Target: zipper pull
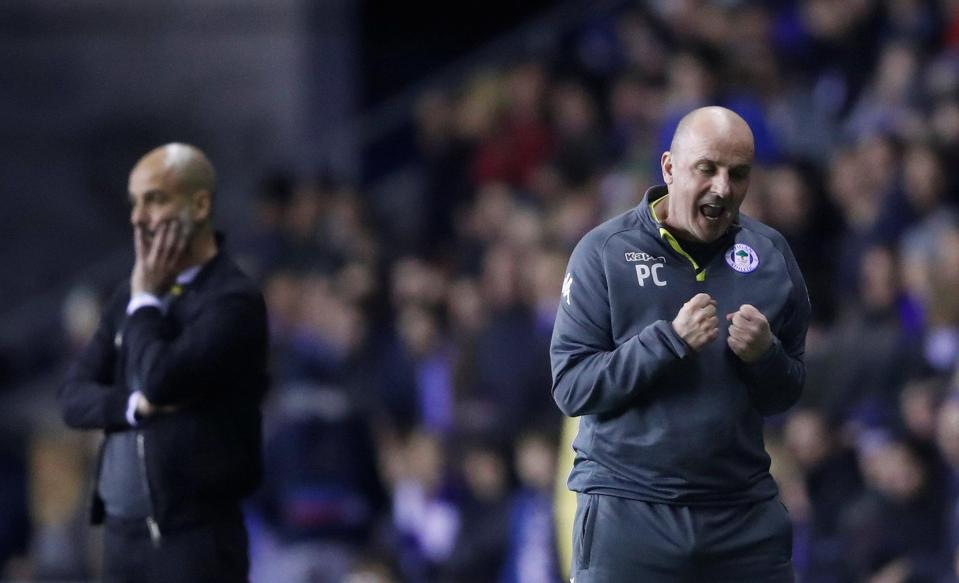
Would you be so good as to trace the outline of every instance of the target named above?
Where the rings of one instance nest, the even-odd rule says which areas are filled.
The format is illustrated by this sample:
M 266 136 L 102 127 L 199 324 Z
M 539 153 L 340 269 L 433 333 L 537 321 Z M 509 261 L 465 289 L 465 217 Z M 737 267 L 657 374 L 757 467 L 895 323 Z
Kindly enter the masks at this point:
M 161 544 L 162 536 L 159 526 L 155 519 L 151 516 L 146 518 L 146 522 L 150 533 L 150 537 L 153 544 L 154 548 L 159 548 Z

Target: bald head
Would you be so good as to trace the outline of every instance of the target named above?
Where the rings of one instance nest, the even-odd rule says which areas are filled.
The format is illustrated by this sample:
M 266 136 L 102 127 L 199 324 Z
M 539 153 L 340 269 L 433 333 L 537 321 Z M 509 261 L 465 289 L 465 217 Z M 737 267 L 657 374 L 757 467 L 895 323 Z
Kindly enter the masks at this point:
M 754 143 L 752 133 L 745 121 L 736 113 L 726 108 L 712 106 L 696 109 L 682 118 L 673 137 L 670 149 L 661 156 L 661 166 L 668 193 L 668 204 L 660 205 L 661 221 L 682 239 L 709 243 L 716 240 L 724 234 L 737 218 L 740 206 L 748 190 L 749 178 L 754 156 Z
M 214 168 L 205 154 L 194 146 L 178 143 L 171 143 L 151 150 L 137 162 L 130 174 L 128 188 L 131 207 L 130 221 L 135 230 L 139 231 L 147 244 L 151 243 L 155 235 L 164 224 L 177 223 L 180 236 L 189 241 L 188 257 L 197 260 L 208 255 L 215 245 L 212 225 L 213 193 L 217 183 Z
M 135 168 L 146 167 L 166 174 L 173 183 L 183 192 L 191 192 L 205 189 L 212 196 L 216 186 L 216 176 L 214 168 L 207 156 L 199 149 L 192 145 L 180 143 L 170 143 L 154 149 L 141 158 Z
M 748 145 L 749 150 L 754 152 L 754 142 L 751 130 L 743 118 L 732 110 L 718 106 L 708 106 L 693 110 L 682 118 L 677 126 L 670 145 L 670 150 L 675 154 L 682 151 L 691 140 L 714 139 L 724 136 L 734 139 Z

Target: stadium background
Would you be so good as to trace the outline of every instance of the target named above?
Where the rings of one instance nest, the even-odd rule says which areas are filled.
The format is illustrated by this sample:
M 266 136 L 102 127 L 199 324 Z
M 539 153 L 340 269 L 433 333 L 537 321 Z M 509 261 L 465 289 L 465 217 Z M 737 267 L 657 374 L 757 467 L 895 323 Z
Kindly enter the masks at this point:
M 274 382 L 267 408 L 267 482 L 249 506 L 254 581 L 560 581 L 550 525 L 561 421 L 549 396 L 548 339 L 569 250 L 590 226 L 631 206 L 658 177 L 657 161 L 679 116 L 702 103 L 721 103 L 741 113 L 755 129 L 758 165 L 744 211 L 783 231 L 804 270 L 815 310 L 807 348 L 809 379 L 801 405 L 768 423 L 773 468 L 795 525 L 794 562 L 801 581 L 955 581 L 959 536 L 959 389 L 954 378 L 959 347 L 959 181 L 959 3 L 954 0 L 720 0 L 488 3 L 410 8 L 407 3 L 281 0 L 136 2 L 9 0 L 0 11 L 0 170 L 3 281 L 0 294 L 0 573 L 3 580 L 86 581 L 96 577 L 98 536 L 85 525 L 85 504 L 96 437 L 65 431 L 52 398 L 64 365 L 95 326 L 100 302 L 131 265 L 125 187 L 129 167 L 147 148 L 173 139 L 193 142 L 208 151 L 222 176 L 218 214 L 231 248 L 264 285 L 272 317 Z

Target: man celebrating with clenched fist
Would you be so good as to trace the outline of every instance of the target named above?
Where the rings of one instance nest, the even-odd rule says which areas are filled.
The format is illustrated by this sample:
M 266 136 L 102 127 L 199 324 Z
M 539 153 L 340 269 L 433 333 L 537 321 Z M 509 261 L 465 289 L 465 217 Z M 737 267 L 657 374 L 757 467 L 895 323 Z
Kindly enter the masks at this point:
M 577 494 L 572 573 L 575 583 L 631 581 L 657 582 L 792 581 L 790 520 L 771 475 L 763 440 L 763 417 L 785 411 L 799 399 L 805 375 L 803 356 L 810 306 L 803 278 L 784 238 L 773 229 L 738 212 L 748 190 L 754 151 L 752 132 L 740 115 L 720 107 L 702 107 L 683 117 L 660 163 L 665 184 L 649 189 L 637 207 L 596 227 L 579 242 L 570 259 L 550 348 L 554 400 L 565 415 L 582 418 L 574 444 L 575 462 L 567 484 Z

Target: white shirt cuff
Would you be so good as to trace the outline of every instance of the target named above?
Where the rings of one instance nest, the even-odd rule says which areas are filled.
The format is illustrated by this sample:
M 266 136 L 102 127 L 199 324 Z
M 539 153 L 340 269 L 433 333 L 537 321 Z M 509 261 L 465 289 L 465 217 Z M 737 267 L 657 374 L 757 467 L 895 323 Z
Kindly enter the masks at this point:
M 137 426 L 138 424 L 136 417 L 137 404 L 139 398 L 142 393 L 139 391 L 135 391 L 129 396 L 126 412 L 126 419 L 131 426 Z
M 152 294 L 144 292 L 140 292 L 133 296 L 129 301 L 126 312 L 129 315 L 133 314 L 136 310 L 142 307 L 154 307 L 162 309 L 162 302 L 158 297 Z

